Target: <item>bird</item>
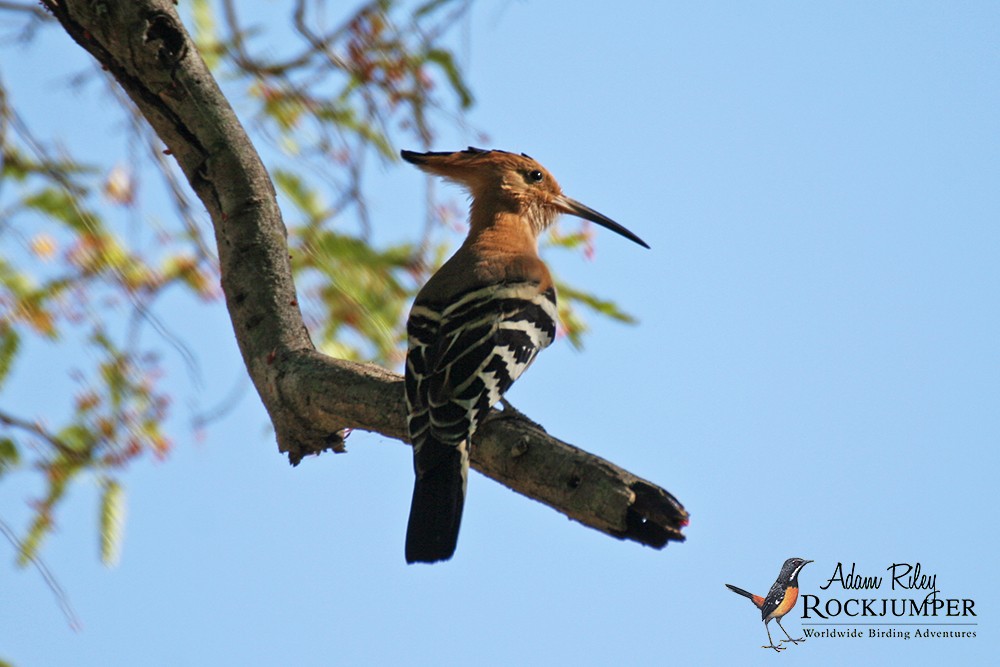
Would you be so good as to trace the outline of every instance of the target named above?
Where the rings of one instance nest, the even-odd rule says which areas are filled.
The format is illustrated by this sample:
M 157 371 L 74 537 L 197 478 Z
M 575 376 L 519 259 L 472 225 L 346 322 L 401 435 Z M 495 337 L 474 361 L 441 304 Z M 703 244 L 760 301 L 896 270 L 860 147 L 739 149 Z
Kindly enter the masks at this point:
M 794 608 L 798 598 L 798 574 L 805 565 L 814 561 L 794 557 L 786 560 L 783 565 L 776 580 L 764 598 L 732 585 L 724 584 L 732 591 L 751 600 L 754 605 L 761 610 L 761 616 L 767 632 L 769 643 L 761 648 L 770 648 L 778 652 L 787 648 L 779 645 L 774 645 L 769 631 L 768 624 L 773 618 L 788 638 L 781 643 L 788 641 L 794 644 L 805 641 L 805 638 L 793 639 L 781 624 L 781 618 Z
M 407 322 L 407 354 L 405 364 L 405 388 L 408 434 L 413 447 L 415 479 L 405 542 L 405 561 L 430 563 L 450 559 L 455 552 L 466 493 L 471 440 L 484 418 L 545 347 L 555 340 L 557 318 L 556 293 L 551 274 L 538 255 L 538 237 L 563 213 L 589 220 L 648 248 L 641 238 L 609 218 L 563 194 L 559 184 L 543 166 L 528 155 L 470 147 L 457 152 L 401 152 L 402 159 L 426 172 L 462 186 L 471 197 L 468 235 L 456 252 L 434 273 L 416 295 Z

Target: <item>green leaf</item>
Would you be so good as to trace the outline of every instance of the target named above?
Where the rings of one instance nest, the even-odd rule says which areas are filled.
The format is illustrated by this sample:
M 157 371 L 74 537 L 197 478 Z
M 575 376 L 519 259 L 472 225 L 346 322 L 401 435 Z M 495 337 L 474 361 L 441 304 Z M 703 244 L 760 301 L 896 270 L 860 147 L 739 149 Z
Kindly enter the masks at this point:
M 125 493 L 123 488 L 116 480 L 104 480 L 100 514 L 101 554 L 102 563 L 107 567 L 115 567 L 119 562 L 123 540 L 126 511 Z
M 419 7 L 414 11 L 413 16 L 416 20 L 435 11 L 442 6 L 455 0 L 430 0 Z
M 0 179 L 9 177 L 19 182 L 23 182 L 31 175 L 40 174 L 59 179 L 72 175 L 93 173 L 97 171 L 94 167 L 77 164 L 71 160 L 53 160 L 37 161 L 21 152 L 14 146 L 8 145 L 4 146 L 3 160 L 0 160 Z M 81 194 L 85 191 L 80 187 Z M 77 187 L 78 183 L 70 186 Z
M 101 229 L 102 225 L 99 218 L 92 213 L 82 209 L 75 197 L 60 189 L 50 187 L 42 190 L 24 199 L 23 204 L 29 208 L 45 214 L 64 223 L 74 231 L 85 233 L 93 233 Z
M 589 236 L 582 232 L 575 232 L 567 234 L 560 233 L 556 233 L 554 226 L 545 238 L 545 246 L 563 248 L 574 250 L 586 245 L 591 240 Z
M 273 91 L 265 100 L 264 109 L 266 113 L 275 119 L 281 129 L 287 132 L 295 129 L 305 109 L 301 97 L 284 93 L 279 91 Z
M 10 438 L 0 438 L 0 477 L 10 470 L 14 469 L 20 463 L 20 456 L 15 442 Z
M 25 567 L 34 558 L 38 551 L 44 538 L 51 529 L 52 525 L 51 515 L 47 512 L 39 511 L 36 515 L 34 520 L 25 539 L 21 543 L 16 563 L 20 567 Z
M 451 53 L 447 51 L 439 49 L 432 49 L 427 52 L 427 60 L 433 62 L 441 67 L 445 73 L 452 87 L 460 99 L 460 104 L 463 109 L 468 109 L 473 105 L 474 100 L 470 90 L 465 83 Z
M 194 41 L 198 47 L 198 51 L 204 60 L 209 69 L 215 69 L 220 59 L 220 45 L 211 3 L 206 0 L 192 0 L 192 13 L 194 24 Z
M 97 440 L 96 434 L 83 424 L 71 424 L 58 432 L 57 437 L 59 441 L 63 443 L 74 451 L 82 453 L 86 452 L 91 449 Z
M 320 105 L 316 109 L 315 114 L 318 119 L 328 121 L 339 127 L 352 131 L 360 136 L 373 146 L 385 157 L 390 160 L 395 159 L 396 155 L 391 143 L 385 135 L 373 128 L 371 124 L 358 118 L 354 110 L 345 106 L 335 106 L 329 103 Z
M 3 160 L 0 160 L 0 178 L 12 178 L 16 181 L 24 181 L 34 171 L 31 167 L 30 163 L 14 146 L 4 146 Z
M 284 169 L 275 169 L 274 174 L 274 180 L 280 192 L 290 199 L 293 204 L 308 217 L 308 224 L 314 224 L 322 218 L 324 213 L 322 202 L 319 194 L 313 189 L 306 185 L 300 175 Z
M 620 309 L 615 302 L 602 299 L 596 296 L 576 289 L 562 283 L 558 283 L 557 291 L 561 299 L 565 299 L 585 305 L 594 311 L 615 320 L 629 324 L 637 324 L 636 318 Z
M 14 358 L 20 346 L 20 338 L 15 330 L 8 325 L 0 325 L 0 386 L 1 388 L 11 369 Z
M 18 566 L 24 567 L 35 557 L 44 539 L 52 529 L 53 523 L 52 513 L 55 506 L 64 496 L 69 484 L 83 469 L 81 462 L 74 462 L 60 456 L 50 463 L 44 466 L 49 487 L 45 498 L 36 505 L 37 510 L 33 521 L 26 537 L 21 543 L 17 561 Z

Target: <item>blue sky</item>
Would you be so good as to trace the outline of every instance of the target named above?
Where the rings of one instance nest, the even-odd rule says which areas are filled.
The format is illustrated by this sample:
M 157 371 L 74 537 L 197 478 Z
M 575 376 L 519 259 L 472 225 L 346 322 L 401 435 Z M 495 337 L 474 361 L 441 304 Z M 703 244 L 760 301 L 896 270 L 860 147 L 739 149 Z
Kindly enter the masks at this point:
M 169 462 L 140 464 L 128 477 L 129 521 L 121 565 L 106 571 L 95 556 L 96 485 L 77 485 L 44 554 L 82 621 L 83 631 L 71 631 L 36 571 L 0 568 L 0 656 L 18 665 L 440 664 L 741 664 L 874 662 L 989 664 L 997 654 L 996 496 L 1000 398 L 1000 8 L 994 3 L 638 3 L 629 10 L 567 2 L 484 3 L 474 10 L 462 53 L 478 101 L 468 120 L 499 148 L 530 153 L 552 171 L 568 194 L 617 220 L 650 242 L 650 252 L 600 230 L 595 260 L 553 255 L 556 271 L 618 302 L 641 320 L 636 327 L 596 321 L 582 354 L 558 343 L 544 353 L 508 397 L 556 436 L 604 456 L 672 491 L 692 513 L 687 542 L 657 551 L 610 539 L 474 474 L 457 555 L 449 564 L 406 567 L 401 548 L 412 484 L 411 456 L 405 445 L 357 432 L 346 456 L 326 456 L 291 469 L 274 448 L 259 401 L 251 394 L 200 443 L 183 436 Z M 811 640 L 778 656 L 758 648 L 766 637 L 755 608 L 723 587 L 729 582 L 763 595 L 788 556 L 813 559 L 799 578 L 804 593 L 835 596 L 820 589 L 840 562 L 876 576 L 894 562 L 922 563 L 945 597 L 976 599 L 976 639 Z M 203 371 L 199 399 L 211 403 L 237 381 L 241 364 L 224 311 L 167 302 L 159 312 L 182 335 L 199 337 Z M 391 164 L 374 176 L 395 196 L 373 203 L 372 222 L 386 238 L 406 237 L 423 219 L 420 175 L 406 164 Z M 65 361 L 34 354 L 2 399 L 45 411 L 49 374 L 64 373 Z M 13 92 L 52 100 L 66 83 L 8 65 L 2 75 Z M 26 476 L 0 487 L 0 511 L 18 526 L 33 488 Z M 99 103 L 69 97 L 80 123 L 98 123 Z M 440 151 L 481 142 L 471 131 L 441 137 Z M 80 55 L 70 40 L 49 39 L 52 61 Z M 60 125 L 59 104 L 38 112 L 37 123 Z M 783 623 L 797 637 L 803 622 L 797 609 Z M 94 147 L 123 148 L 90 132 Z

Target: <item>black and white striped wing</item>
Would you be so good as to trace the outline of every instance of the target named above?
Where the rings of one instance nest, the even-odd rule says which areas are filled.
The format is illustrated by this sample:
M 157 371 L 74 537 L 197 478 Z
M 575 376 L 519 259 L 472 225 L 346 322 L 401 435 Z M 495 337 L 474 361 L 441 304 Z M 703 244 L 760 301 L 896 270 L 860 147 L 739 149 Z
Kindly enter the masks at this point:
M 535 359 L 538 353 L 554 341 L 557 317 L 555 291 L 551 288 L 541 293 L 534 283 L 515 283 L 472 290 L 441 309 L 432 304 L 415 304 L 408 325 L 409 347 L 406 372 L 406 382 L 410 437 L 419 453 L 420 444 L 429 436 L 437 442 L 457 445 L 471 436 L 480 421 Z
M 540 291 L 535 283 L 519 283 L 475 289 L 446 304 L 418 301 L 412 309 L 408 323 L 409 348 L 406 365 L 406 390 L 409 435 L 413 444 L 416 478 L 407 529 L 406 556 L 408 562 L 433 562 L 450 558 L 455 551 L 466 490 L 470 438 L 485 415 L 555 336 L 556 311 L 554 290 Z

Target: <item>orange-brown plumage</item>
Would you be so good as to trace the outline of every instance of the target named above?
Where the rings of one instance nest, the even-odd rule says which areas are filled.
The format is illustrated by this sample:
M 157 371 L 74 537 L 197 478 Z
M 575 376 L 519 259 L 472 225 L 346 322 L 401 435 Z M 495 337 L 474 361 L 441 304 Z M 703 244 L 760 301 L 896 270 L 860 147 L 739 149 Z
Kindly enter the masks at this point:
M 781 618 L 793 609 L 798 599 L 798 585 L 786 587 L 785 593 L 778 604 L 773 611 L 767 615 L 771 618 Z
M 565 196 L 552 175 L 528 155 L 470 149 L 451 153 L 416 153 L 404 150 L 401 157 L 424 170 L 464 186 L 472 197 L 468 236 L 453 256 L 432 276 L 417 295 L 407 324 L 409 348 L 406 365 L 406 390 L 409 434 L 414 447 L 416 480 L 407 531 L 406 552 L 407 562 L 432 562 L 450 558 L 455 549 L 465 494 L 470 440 L 482 418 L 533 361 L 539 351 L 555 340 L 556 296 L 551 275 L 538 255 L 538 237 L 563 212 L 596 222 L 648 248 L 641 239 L 608 218 Z

